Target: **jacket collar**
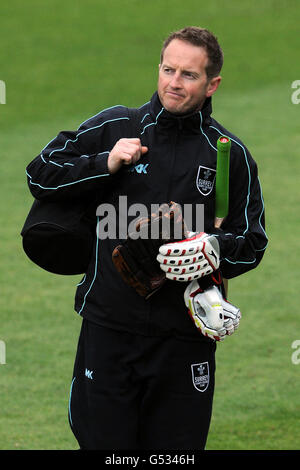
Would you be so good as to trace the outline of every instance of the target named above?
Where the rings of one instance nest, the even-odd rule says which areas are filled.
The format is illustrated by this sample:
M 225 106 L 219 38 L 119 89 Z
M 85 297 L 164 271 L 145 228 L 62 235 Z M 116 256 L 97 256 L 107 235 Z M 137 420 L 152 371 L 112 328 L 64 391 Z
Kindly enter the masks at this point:
M 212 103 L 211 97 L 206 99 L 200 112 L 195 112 L 178 116 L 167 111 L 162 105 L 156 91 L 152 97 L 150 103 L 150 114 L 154 122 L 161 128 L 169 129 L 172 128 L 176 128 L 186 133 L 202 133 L 201 129 L 207 126 L 211 123 Z

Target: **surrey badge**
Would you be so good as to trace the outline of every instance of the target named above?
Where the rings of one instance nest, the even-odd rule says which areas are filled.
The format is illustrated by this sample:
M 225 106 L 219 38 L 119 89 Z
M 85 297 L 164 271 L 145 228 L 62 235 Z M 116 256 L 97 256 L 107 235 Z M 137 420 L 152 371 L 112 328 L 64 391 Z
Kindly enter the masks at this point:
M 210 194 L 213 188 L 216 174 L 216 171 L 210 168 L 205 167 L 203 166 L 199 166 L 196 180 L 196 184 L 197 188 L 202 195 L 206 196 Z
M 192 364 L 191 367 L 193 384 L 196 389 L 201 392 L 202 392 L 206 391 L 209 385 L 209 366 L 208 362 L 205 362 L 197 364 Z

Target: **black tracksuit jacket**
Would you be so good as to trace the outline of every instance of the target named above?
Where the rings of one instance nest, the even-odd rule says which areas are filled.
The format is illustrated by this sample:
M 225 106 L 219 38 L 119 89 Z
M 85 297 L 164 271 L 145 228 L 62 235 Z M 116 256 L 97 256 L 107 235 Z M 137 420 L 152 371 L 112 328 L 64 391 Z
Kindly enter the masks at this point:
M 152 204 L 160 204 L 171 200 L 181 204 L 204 204 L 205 232 L 217 234 L 221 253 L 221 271 L 224 277 L 230 279 L 256 267 L 261 260 L 267 245 L 267 238 L 264 227 L 264 204 L 255 161 L 241 141 L 211 117 L 211 99 L 207 99 L 201 111 L 185 116 L 176 116 L 165 111 L 156 92 L 149 102 L 138 109 L 140 128 L 138 138 L 150 149 L 132 168 L 126 167 L 114 175 L 109 175 L 107 167 L 108 156 L 115 143 L 122 137 L 133 137 L 128 134 L 128 107 L 116 106 L 103 111 L 81 124 L 77 131 L 63 131 L 58 134 L 27 167 L 28 184 L 32 194 L 36 199 L 59 200 L 97 193 L 99 202 L 113 204 L 118 211 L 119 196 L 127 196 L 127 205 L 142 203 L 148 207 Z M 145 300 L 123 282 L 112 263 L 111 256 L 114 247 L 119 244 L 119 240 L 105 239 L 100 241 L 97 237 L 87 272 L 77 287 L 75 309 L 80 315 L 103 326 L 142 335 L 172 335 L 199 339 L 199 334 L 186 311 L 182 295 L 187 284 L 168 280 L 163 288 L 149 299 Z M 216 145 L 218 137 L 224 134 L 231 138 L 229 213 L 220 230 L 214 229 L 214 180 L 216 165 Z

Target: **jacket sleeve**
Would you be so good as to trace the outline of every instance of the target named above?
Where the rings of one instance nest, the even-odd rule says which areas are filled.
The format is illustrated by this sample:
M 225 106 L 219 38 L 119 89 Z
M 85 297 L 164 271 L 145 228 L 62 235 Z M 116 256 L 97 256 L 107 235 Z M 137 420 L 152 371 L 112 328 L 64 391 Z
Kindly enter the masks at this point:
M 265 213 L 263 196 L 258 174 L 257 166 L 250 154 L 247 148 L 236 141 L 236 143 L 231 161 L 230 172 L 229 213 L 223 223 L 221 230 L 212 230 L 218 237 L 220 248 L 221 259 L 220 268 L 224 277 L 228 279 L 235 277 L 257 267 L 264 255 L 268 240 L 265 230 Z
M 128 120 L 124 107 L 118 106 L 111 111 L 106 110 L 86 121 L 75 131 L 61 131 L 26 168 L 27 179 L 30 191 L 35 199 L 59 200 L 77 197 L 96 189 L 106 180 L 111 177 L 108 171 L 107 164 L 108 154 L 120 136 L 120 129 L 121 121 Z

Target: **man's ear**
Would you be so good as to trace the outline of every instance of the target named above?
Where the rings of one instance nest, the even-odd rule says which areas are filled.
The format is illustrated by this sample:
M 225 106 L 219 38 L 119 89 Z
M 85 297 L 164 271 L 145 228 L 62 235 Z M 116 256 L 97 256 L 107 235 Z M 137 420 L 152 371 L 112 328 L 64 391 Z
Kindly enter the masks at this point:
M 213 77 L 210 81 L 207 87 L 206 96 L 206 97 L 210 97 L 211 96 L 215 93 L 219 86 L 222 79 L 221 75 L 216 77 Z

